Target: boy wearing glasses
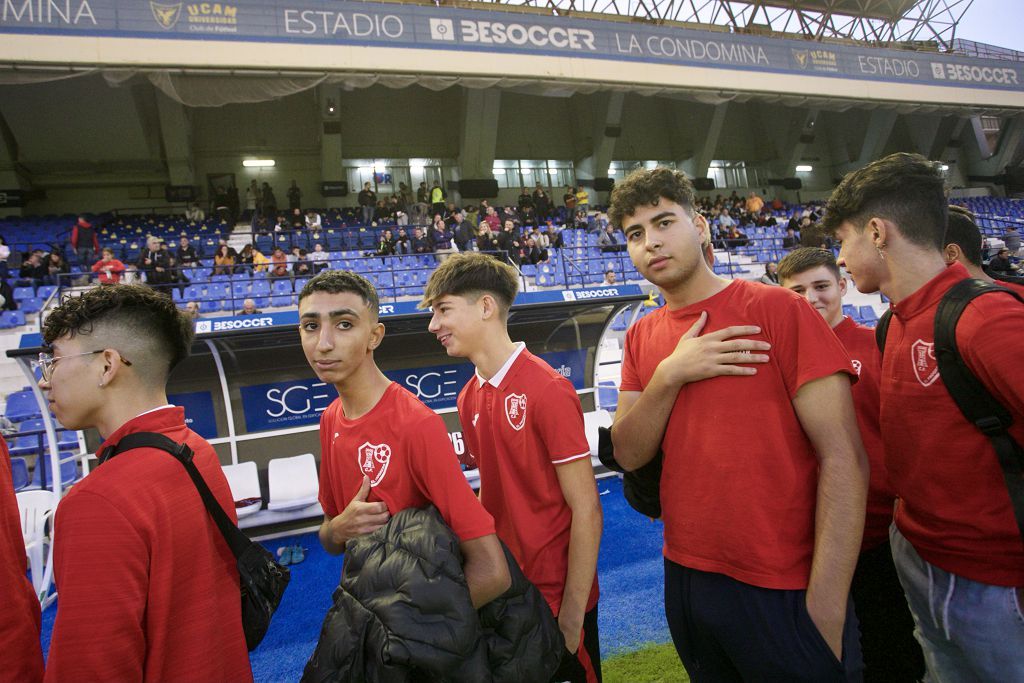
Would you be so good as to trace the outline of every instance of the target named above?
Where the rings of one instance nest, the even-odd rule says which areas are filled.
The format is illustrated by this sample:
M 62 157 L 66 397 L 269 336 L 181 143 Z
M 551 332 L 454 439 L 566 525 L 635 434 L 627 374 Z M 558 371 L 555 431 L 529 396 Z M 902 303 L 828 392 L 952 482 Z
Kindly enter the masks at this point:
M 222 507 L 234 521 L 233 500 L 214 448 L 185 426 L 183 409 L 168 404 L 165 387 L 169 373 L 190 351 L 193 324 L 168 299 L 142 286 L 110 285 L 64 301 L 47 317 L 42 334 L 52 353 L 40 355 L 42 378 L 39 383 L 57 419 L 68 429 L 96 428 L 105 440 L 96 452 L 101 464 L 64 496 L 55 515 L 54 573 L 60 598 L 45 675 L 47 681 L 94 680 L 168 681 L 173 680 L 252 681 L 239 604 L 239 578 L 232 553 L 208 513 L 183 465 L 164 451 L 147 448 L 128 450 L 106 462 L 107 451 L 129 433 L 156 432 L 192 447 L 195 465 Z

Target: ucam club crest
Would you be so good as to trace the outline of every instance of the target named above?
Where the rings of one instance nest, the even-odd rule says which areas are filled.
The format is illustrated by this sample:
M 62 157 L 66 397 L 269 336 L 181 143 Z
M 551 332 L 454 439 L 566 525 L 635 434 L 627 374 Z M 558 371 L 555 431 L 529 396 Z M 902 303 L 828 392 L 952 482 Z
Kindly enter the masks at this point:
M 392 452 L 390 446 L 386 444 L 376 445 L 366 442 L 358 448 L 358 464 L 362 472 L 370 478 L 371 487 L 378 485 L 386 474 Z
M 505 410 L 507 419 L 510 425 L 514 430 L 518 431 L 522 430 L 525 424 L 527 405 L 527 397 L 523 394 L 510 394 L 505 399 Z
M 936 357 L 934 351 L 934 343 L 926 342 L 919 339 L 912 344 L 911 349 L 914 374 L 921 385 L 927 387 L 934 383 L 939 376 L 939 371 Z

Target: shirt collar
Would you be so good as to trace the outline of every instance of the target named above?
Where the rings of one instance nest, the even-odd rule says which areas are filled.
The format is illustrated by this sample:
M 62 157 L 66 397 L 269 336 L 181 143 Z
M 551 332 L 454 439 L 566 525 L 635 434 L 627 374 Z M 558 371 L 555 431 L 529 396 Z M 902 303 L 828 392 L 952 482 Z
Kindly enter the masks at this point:
M 495 375 L 486 381 L 476 370 L 476 377 L 480 387 L 489 382 L 495 387 L 499 387 L 507 374 L 516 360 L 526 347 L 525 342 L 517 342 L 515 351 L 514 351 Z
M 908 319 L 931 308 L 955 283 L 971 277 L 965 267 L 959 263 L 953 263 L 926 283 L 916 291 L 898 303 L 890 305 L 894 314 L 903 319 Z
M 167 404 L 162 406 L 145 411 L 123 424 L 112 434 L 106 437 L 101 445 L 97 448 L 96 453 L 102 462 L 105 458 L 105 452 L 108 447 L 119 442 L 127 434 L 143 431 L 161 432 L 184 425 L 184 411 L 182 407 Z

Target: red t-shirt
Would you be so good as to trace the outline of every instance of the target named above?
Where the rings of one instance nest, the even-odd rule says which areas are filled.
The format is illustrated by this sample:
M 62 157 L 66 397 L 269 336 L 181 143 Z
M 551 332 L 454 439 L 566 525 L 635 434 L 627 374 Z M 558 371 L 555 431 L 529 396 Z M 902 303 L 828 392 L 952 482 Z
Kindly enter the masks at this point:
M 95 469 L 61 500 L 55 516 L 55 573 L 59 602 L 45 674 L 46 681 L 253 681 L 242 624 L 236 560 L 209 514 L 184 467 L 165 451 L 146 448 L 123 452 Z M 130 420 L 109 436 L 99 450 L 133 432 L 153 431 L 189 445 L 195 453 L 194 462 L 219 503 L 235 521 L 232 496 L 215 451 L 204 439 L 185 427 L 182 407 L 162 408 Z
M 482 504 L 494 517 L 499 538 L 508 546 L 528 579 L 541 591 L 556 616 L 559 612 L 566 581 L 572 513 L 565 499 L 556 474 L 556 466 L 590 456 L 590 448 L 585 434 L 582 408 L 572 384 L 522 345 L 503 370 L 481 386 L 479 375 L 473 376 L 458 397 L 458 409 L 467 449 L 476 459 L 479 468 Z M 596 575 L 586 609 L 591 610 L 598 601 L 598 583 Z
M 885 465 L 879 425 L 881 359 L 875 337 L 874 329 L 857 324 L 850 317 L 846 317 L 833 329 L 851 358 L 859 379 L 852 388 L 852 392 L 859 428 L 870 465 L 870 477 L 862 552 L 877 547 L 888 540 L 888 531 L 893 518 L 895 495 L 888 481 Z
M 698 303 L 674 311 L 664 307 L 637 322 L 627 331 L 622 370 L 621 391 L 643 391 L 659 363 L 675 349 L 679 339 L 705 310 L 709 314 L 704 334 L 735 325 L 758 325 L 763 332 L 750 338 L 771 342 L 768 364 L 758 364 L 755 376 L 722 376 L 686 385 L 679 391 L 662 440 L 664 459 L 661 488 L 666 558 L 678 564 L 704 571 L 722 573 L 749 584 L 772 589 L 806 589 L 813 555 L 818 461 L 791 402 L 803 384 L 842 371 L 856 378 L 847 353 L 822 317 L 803 298 L 786 289 L 736 279 L 722 291 Z
M 0 669 L 0 680 L 15 683 L 35 683 L 43 679 L 43 661 L 40 643 L 40 605 L 33 586 L 26 576 L 27 564 L 19 511 L 13 484 L 10 459 L 6 442 L 0 436 L 0 558 L 0 595 L 4 601 L 3 615 L 0 619 L 0 641 L 5 651 Z
M 883 357 L 883 380 L 881 390 L 881 428 L 890 480 L 900 500 L 895 517 L 898 528 L 925 560 L 947 571 L 985 584 L 1024 587 L 1024 549 L 998 459 L 987 437 L 965 419 L 941 381 L 934 355 L 934 318 L 940 299 L 955 283 L 968 277 L 967 270 L 955 263 L 894 307 Z M 968 367 L 1015 419 L 1009 433 L 1020 443 L 1024 443 L 1024 374 L 1014 348 L 1024 336 L 1024 307 L 1008 294 L 996 293 L 976 297 L 963 312 L 956 329 L 957 346 Z
M 482 507 L 462 473 L 442 419 L 398 383 L 391 383 L 379 401 L 369 412 L 355 420 L 346 419 L 340 398 L 335 400 L 322 415 L 320 428 L 321 448 L 320 488 L 319 499 L 326 514 L 332 517 L 339 515 L 357 493 L 365 473 L 371 480 L 370 502 L 384 501 L 391 516 L 406 508 L 434 504 L 445 521 L 462 542 L 496 533 L 490 513 Z

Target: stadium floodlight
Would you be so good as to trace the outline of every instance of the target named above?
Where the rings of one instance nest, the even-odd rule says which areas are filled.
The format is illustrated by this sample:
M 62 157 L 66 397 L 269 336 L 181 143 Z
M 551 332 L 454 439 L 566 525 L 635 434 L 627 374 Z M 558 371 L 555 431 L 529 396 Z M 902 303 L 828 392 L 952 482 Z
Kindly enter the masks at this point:
M 243 160 L 243 167 L 273 167 L 276 165 L 276 161 L 272 159 L 247 159 Z
M 794 170 L 799 173 L 807 173 L 812 171 L 813 167 L 810 165 L 797 165 Z
M 949 166 L 946 164 L 941 164 L 939 167 L 940 170 L 944 172 L 948 171 L 949 170 Z

